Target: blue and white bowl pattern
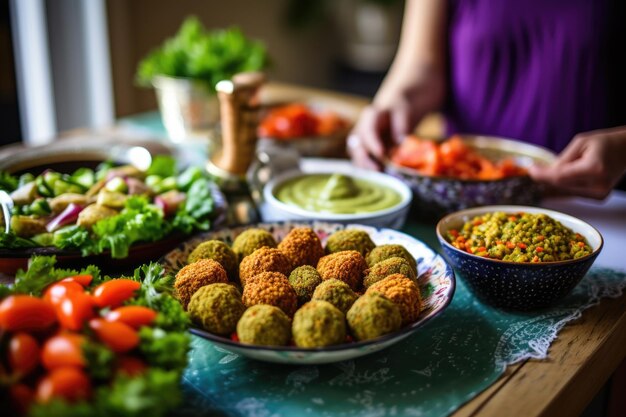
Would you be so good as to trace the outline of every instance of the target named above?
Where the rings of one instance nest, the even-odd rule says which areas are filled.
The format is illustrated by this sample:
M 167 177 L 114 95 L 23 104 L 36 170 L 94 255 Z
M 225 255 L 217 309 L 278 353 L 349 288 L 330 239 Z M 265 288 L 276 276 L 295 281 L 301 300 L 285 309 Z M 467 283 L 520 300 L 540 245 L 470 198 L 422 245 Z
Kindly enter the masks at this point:
M 570 293 L 587 272 L 601 251 L 603 241 L 599 232 L 588 224 L 574 217 L 555 211 L 533 207 L 515 206 L 488 206 L 457 212 L 443 218 L 437 226 L 437 235 L 445 255 L 458 274 L 481 300 L 498 308 L 525 311 L 548 307 Z M 459 229 L 464 222 L 476 216 L 495 211 L 501 211 L 511 213 L 525 212 L 534 213 L 544 213 L 585 237 L 594 251 L 589 255 L 578 259 L 564 261 L 540 263 L 520 263 L 503 261 L 481 257 L 456 248 L 445 239 L 447 231 L 453 228 Z

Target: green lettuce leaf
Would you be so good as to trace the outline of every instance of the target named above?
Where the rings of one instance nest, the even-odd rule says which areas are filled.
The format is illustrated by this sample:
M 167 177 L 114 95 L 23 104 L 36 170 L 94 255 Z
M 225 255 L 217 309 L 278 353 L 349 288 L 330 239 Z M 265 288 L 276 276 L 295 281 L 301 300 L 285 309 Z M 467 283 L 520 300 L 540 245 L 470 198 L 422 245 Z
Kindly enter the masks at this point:
M 61 228 L 53 234 L 52 245 L 61 249 L 80 249 L 82 254 L 84 257 L 97 251 L 97 246 L 95 241 L 91 237 L 88 230 L 81 226 L 77 225 Z
M 7 233 L 0 233 L 0 248 L 9 249 L 18 249 L 31 248 L 39 246 L 38 244 L 30 239 L 20 237 L 11 232 Z
M 195 230 L 208 230 L 211 224 L 210 217 L 213 211 L 214 203 L 211 192 L 211 186 L 210 181 L 204 178 L 200 178 L 193 182 L 189 189 L 185 203 L 179 208 L 173 220 L 173 227 L 181 231 L 186 234 L 190 234 Z
M 176 175 L 176 162 L 174 158 L 170 156 L 164 155 L 156 155 L 146 173 L 148 175 L 158 175 L 162 177 L 168 177 Z
M 147 242 L 159 240 L 169 233 L 170 229 L 164 220 L 162 211 L 148 202 L 144 196 L 133 196 L 126 201 L 125 207 L 118 215 L 103 219 L 94 225 L 93 230 L 97 238 L 98 251 L 111 250 L 112 258 L 123 258 L 127 256 L 130 247 L 133 243 L 142 241 Z

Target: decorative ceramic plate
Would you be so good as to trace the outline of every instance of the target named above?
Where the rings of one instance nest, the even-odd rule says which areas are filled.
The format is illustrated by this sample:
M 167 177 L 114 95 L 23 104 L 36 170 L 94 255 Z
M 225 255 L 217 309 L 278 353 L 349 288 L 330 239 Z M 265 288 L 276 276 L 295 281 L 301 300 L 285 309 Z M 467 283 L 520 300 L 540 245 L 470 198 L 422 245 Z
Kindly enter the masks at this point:
M 426 323 L 442 312 L 451 302 L 455 289 L 455 276 L 452 269 L 443 258 L 422 242 L 406 234 L 390 229 L 379 229 L 367 226 L 354 224 L 348 225 L 320 222 L 287 222 L 261 224 L 254 226 L 268 230 L 280 242 L 293 227 L 310 227 L 314 229 L 324 245 L 328 236 L 336 231 L 344 229 L 360 229 L 368 232 L 376 245 L 389 244 L 401 244 L 418 260 L 418 279 L 423 301 L 423 308 L 417 321 L 393 333 L 371 340 L 349 343 L 323 348 L 306 349 L 291 346 L 275 347 L 248 345 L 233 341 L 231 339 L 209 333 L 199 328 L 191 328 L 191 333 L 209 340 L 219 346 L 234 353 L 254 359 L 271 362 L 294 364 L 316 364 L 336 362 L 351 359 L 381 350 L 410 336 Z M 196 236 L 169 253 L 161 261 L 166 272 L 175 273 L 185 265 L 189 253 L 200 243 L 207 240 L 218 239 L 231 244 L 235 237 L 250 226 L 205 233 Z

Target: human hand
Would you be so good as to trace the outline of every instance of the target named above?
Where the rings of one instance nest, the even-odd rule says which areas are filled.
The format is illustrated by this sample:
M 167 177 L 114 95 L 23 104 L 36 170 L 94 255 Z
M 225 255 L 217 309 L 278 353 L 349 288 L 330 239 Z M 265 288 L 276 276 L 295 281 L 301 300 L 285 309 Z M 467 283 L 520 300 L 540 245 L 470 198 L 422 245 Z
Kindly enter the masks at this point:
M 592 131 L 576 135 L 572 141 L 551 166 L 534 166 L 530 168 L 529 173 L 534 180 L 546 183 L 568 193 L 596 199 L 605 199 L 626 171 L 626 127 L 620 127 L 611 129 Z
M 380 170 L 385 155 L 391 146 L 399 144 L 415 127 L 420 117 L 416 110 L 412 105 L 408 97 L 401 97 L 389 105 L 385 106 L 371 104 L 363 110 L 356 125 L 348 136 L 348 152 L 356 165 L 366 168 Z

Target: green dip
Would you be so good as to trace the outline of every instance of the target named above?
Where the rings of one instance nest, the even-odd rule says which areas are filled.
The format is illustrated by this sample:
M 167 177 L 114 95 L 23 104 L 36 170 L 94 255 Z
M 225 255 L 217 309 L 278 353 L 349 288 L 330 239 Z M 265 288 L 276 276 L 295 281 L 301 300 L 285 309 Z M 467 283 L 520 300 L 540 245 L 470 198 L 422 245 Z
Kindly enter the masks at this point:
M 310 211 L 339 214 L 351 214 L 377 212 L 395 206 L 401 202 L 401 195 L 395 190 L 373 182 L 339 174 L 311 174 L 297 177 L 286 181 L 274 191 L 274 196 L 281 202 Z
M 460 230 L 453 229 L 448 232 L 447 237 L 448 241 L 457 248 L 479 256 L 513 262 L 551 262 L 575 259 L 590 255 L 593 251 L 583 236 L 564 226 L 559 222 L 544 214 L 494 212 L 475 217 L 465 223 Z

